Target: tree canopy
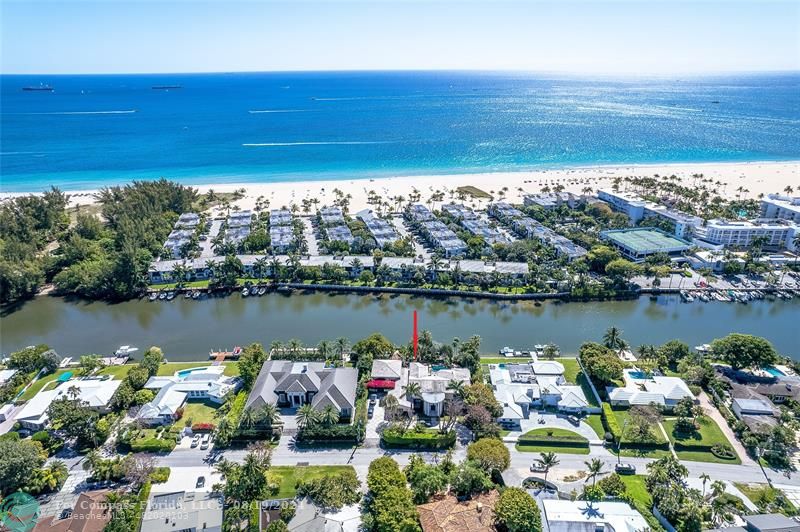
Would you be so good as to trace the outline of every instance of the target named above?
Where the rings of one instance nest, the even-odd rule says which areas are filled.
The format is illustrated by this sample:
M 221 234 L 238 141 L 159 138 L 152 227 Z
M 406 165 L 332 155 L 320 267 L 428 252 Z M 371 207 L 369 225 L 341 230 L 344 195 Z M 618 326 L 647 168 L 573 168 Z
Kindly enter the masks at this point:
M 711 353 L 713 357 L 726 363 L 735 369 L 756 369 L 776 363 L 778 359 L 778 355 L 772 344 L 767 340 L 761 337 L 737 333 L 733 333 L 723 338 L 714 340 L 711 344 Z

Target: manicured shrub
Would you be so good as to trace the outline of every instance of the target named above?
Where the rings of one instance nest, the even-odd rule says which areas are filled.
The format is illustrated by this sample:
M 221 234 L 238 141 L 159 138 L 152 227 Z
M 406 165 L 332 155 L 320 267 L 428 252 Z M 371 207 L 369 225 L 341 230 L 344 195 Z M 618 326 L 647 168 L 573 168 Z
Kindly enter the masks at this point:
M 621 428 L 610 404 L 606 402 L 602 402 L 602 414 L 601 419 L 605 428 L 613 437 L 615 441 L 620 441 L 622 434 Z

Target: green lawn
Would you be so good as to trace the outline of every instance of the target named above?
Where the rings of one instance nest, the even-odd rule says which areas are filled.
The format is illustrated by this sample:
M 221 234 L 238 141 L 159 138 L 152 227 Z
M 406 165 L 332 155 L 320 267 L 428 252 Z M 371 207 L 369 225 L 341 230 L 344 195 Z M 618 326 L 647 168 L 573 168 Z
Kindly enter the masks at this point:
M 565 370 L 564 377 L 568 383 L 580 385 L 587 399 L 592 406 L 599 406 L 593 392 L 587 376 L 581 371 L 580 366 L 576 358 L 572 357 L 563 357 L 561 358 L 555 359 L 564 366 Z
M 554 428 L 537 428 L 526 433 L 521 436 L 515 448 L 521 452 L 550 452 L 572 454 L 589 454 L 588 440 L 579 434 L 568 429 Z M 550 440 L 554 442 L 561 441 L 561 444 L 548 445 L 542 443 L 542 440 Z M 535 439 L 535 441 L 525 441 L 527 438 Z
M 587 416 L 582 420 L 590 425 L 597 435 L 599 439 L 603 439 L 605 435 L 605 430 L 602 423 L 602 416 L 599 414 L 592 414 Z
M 179 371 L 192 368 L 210 366 L 213 361 L 196 361 L 194 362 L 178 362 L 163 364 L 160 366 L 157 374 L 159 376 L 170 376 Z M 226 362 L 222 364 L 225 366 L 225 370 L 224 375 L 233 376 L 239 375 L 238 364 L 237 362 Z
M 741 460 L 738 456 L 734 459 L 728 460 L 717 457 L 709 451 L 702 449 L 691 449 L 691 445 L 711 446 L 717 444 L 725 444 L 732 448 L 729 441 L 714 420 L 706 416 L 698 418 L 699 430 L 691 434 L 680 433 L 675 430 L 677 418 L 663 420 L 664 427 L 680 459 L 727 464 L 740 464 Z
M 31 399 L 48 384 L 53 382 L 61 375 L 69 371 L 76 375 L 78 371 L 75 369 L 57 369 L 54 373 L 46 375 L 36 381 L 30 386 L 26 390 L 18 400 L 19 401 L 27 401 Z
M 219 406 L 209 401 L 188 401 L 185 405 L 182 421 L 191 419 L 193 424 L 196 423 L 212 423 L 217 424 L 219 420 L 216 416 Z
M 124 380 L 128 373 L 136 364 L 123 364 L 125 365 L 109 366 L 104 368 L 98 372 L 98 375 L 111 375 L 114 380 Z
M 621 475 L 620 477 L 626 487 L 626 493 L 632 498 L 634 507 L 640 512 L 654 532 L 664 530 L 651 511 L 652 505 L 652 500 L 645 483 L 646 475 Z
M 352 466 L 273 466 L 269 469 L 269 473 L 278 477 L 279 486 L 279 491 L 274 497 L 279 499 L 286 498 L 294 498 L 296 494 L 296 486 L 298 481 L 303 480 L 309 480 L 353 469 Z
M 780 490 L 763 483 L 734 483 L 734 485 L 764 513 L 782 513 L 789 516 L 796 515 L 797 510 L 791 502 L 786 498 L 784 493 Z

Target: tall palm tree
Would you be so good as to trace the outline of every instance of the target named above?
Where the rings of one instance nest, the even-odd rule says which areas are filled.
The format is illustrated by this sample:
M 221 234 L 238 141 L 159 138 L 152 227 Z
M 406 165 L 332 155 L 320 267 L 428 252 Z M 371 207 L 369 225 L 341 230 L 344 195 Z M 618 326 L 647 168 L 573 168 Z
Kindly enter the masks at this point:
M 289 351 L 293 356 L 297 356 L 303 348 L 303 343 L 298 339 L 294 338 L 289 340 L 287 347 Z
M 592 485 L 593 489 L 595 487 L 597 476 L 601 474 L 603 471 L 604 464 L 599 458 L 595 458 L 590 461 L 584 462 L 587 467 L 587 481 L 590 477 L 593 481 Z
M 239 419 L 239 426 L 244 429 L 250 429 L 257 423 L 258 419 L 258 415 L 256 411 L 252 408 L 246 408 L 242 413 Z
M 622 337 L 622 331 L 614 325 L 608 329 L 604 335 L 603 340 L 604 345 L 608 348 L 616 351 L 620 351 L 627 348 L 628 344 Z
M 317 422 L 318 418 L 317 412 L 314 409 L 310 404 L 305 404 L 300 407 L 297 411 L 296 417 L 297 421 L 299 427 L 304 428 L 312 426 Z
M 711 477 L 706 473 L 702 473 L 699 477 L 702 481 L 703 488 L 702 493 L 703 497 L 705 497 L 706 487 L 706 483 L 711 480 Z
M 330 355 L 332 353 L 331 342 L 326 340 L 321 340 L 317 347 L 317 351 L 321 358 L 327 359 Z
M 336 351 L 339 357 L 343 357 L 345 353 L 349 350 L 350 347 L 348 338 L 344 337 L 338 337 L 335 342 L 336 347 Z
M 208 276 L 209 280 L 213 280 L 216 276 L 218 271 L 218 263 L 212 259 L 210 259 L 205 262 L 204 266 L 207 271 Z
M 411 401 L 421 396 L 421 385 L 417 382 L 412 382 L 403 387 L 403 389 L 407 398 Z
M 556 467 L 560 462 L 554 452 L 545 452 L 540 454 L 539 464 L 544 470 L 544 478 L 545 490 L 547 490 L 547 477 L 549 473 L 550 469 Z
M 266 257 L 260 257 L 254 260 L 253 269 L 260 283 L 267 271 L 269 267 Z
M 383 399 L 384 405 L 384 409 L 388 418 L 390 421 L 395 419 L 399 406 L 399 402 L 396 396 L 389 394 Z

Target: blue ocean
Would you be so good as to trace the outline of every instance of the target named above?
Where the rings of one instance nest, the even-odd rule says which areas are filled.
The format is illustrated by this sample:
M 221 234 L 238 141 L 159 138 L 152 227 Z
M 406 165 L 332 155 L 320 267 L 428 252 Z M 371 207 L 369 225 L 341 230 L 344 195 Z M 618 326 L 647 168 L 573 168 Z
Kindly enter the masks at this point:
M 243 73 L 152 75 L 0 76 L 0 170 L 2 191 L 39 191 L 53 184 L 71 190 L 163 177 L 190 183 L 258 182 L 505 171 L 576 166 L 645 163 L 800 160 L 800 73 L 696 78 L 603 79 L 511 73 L 442 72 L 334 72 L 328 73 Z M 54 91 L 24 91 L 22 87 L 37 87 L 49 85 Z

